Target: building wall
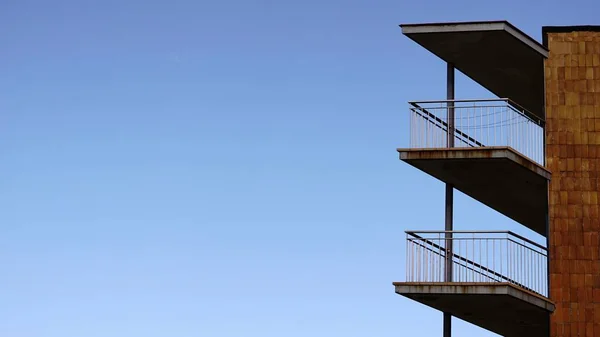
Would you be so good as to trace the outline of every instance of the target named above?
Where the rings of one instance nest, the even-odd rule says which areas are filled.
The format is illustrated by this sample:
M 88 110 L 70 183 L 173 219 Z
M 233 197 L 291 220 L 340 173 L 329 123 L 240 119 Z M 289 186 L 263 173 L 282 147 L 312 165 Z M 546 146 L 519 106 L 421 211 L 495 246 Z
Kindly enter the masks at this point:
M 556 303 L 556 311 L 551 317 L 551 337 L 574 336 L 600 336 L 600 219 L 599 215 L 600 183 L 600 32 L 577 31 L 560 33 L 547 31 L 547 40 L 550 54 L 545 64 L 546 90 L 546 108 L 547 166 L 552 172 L 549 199 L 550 233 L 550 298 Z

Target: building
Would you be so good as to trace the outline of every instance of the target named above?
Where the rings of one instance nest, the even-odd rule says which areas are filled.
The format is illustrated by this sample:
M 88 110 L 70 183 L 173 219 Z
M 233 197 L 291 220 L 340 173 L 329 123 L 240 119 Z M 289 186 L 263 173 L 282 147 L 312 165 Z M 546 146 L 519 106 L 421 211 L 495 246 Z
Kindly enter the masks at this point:
M 431 231 L 407 231 L 406 281 L 394 283 L 396 293 L 443 312 L 445 336 L 450 336 L 451 317 L 456 317 L 503 336 L 559 337 L 566 336 L 600 336 L 600 218 L 599 214 L 600 168 L 600 26 L 543 27 L 543 43 L 536 41 L 506 21 L 401 25 L 403 34 L 447 63 L 447 98 L 436 101 L 409 102 L 410 122 L 410 147 L 398 150 L 402 161 L 442 181 L 446 187 L 446 222 Z M 542 245 L 500 228 L 496 231 L 453 231 L 453 193 L 455 189 L 460 191 L 545 237 L 546 244 Z M 454 76 L 455 68 L 501 99 L 456 100 L 454 96 Z

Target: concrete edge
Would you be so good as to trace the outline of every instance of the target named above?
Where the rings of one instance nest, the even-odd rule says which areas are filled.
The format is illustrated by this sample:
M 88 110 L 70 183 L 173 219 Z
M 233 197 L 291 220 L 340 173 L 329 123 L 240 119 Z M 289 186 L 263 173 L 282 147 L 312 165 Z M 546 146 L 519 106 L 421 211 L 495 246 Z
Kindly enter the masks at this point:
M 476 160 L 487 159 L 491 158 L 496 159 L 507 159 L 539 175 L 548 180 L 551 180 L 551 172 L 543 166 L 533 161 L 511 147 L 476 147 L 472 148 L 396 148 L 401 160 L 449 160 L 453 159 Z M 432 152 L 439 152 L 440 158 L 413 158 L 410 154 L 427 153 Z M 473 157 L 472 153 L 481 152 L 481 158 Z M 467 153 L 471 153 L 470 156 L 466 156 L 456 155 L 460 152 Z
M 500 282 L 481 283 L 438 282 L 392 282 L 395 287 L 395 292 L 400 295 L 420 293 L 455 294 L 472 295 L 480 294 L 481 295 L 507 295 L 532 304 L 536 306 L 551 312 L 555 311 L 555 304 L 548 298 L 541 295 L 519 287 L 510 283 L 498 283 Z M 418 287 L 422 290 L 418 292 L 411 289 L 411 287 Z M 489 291 L 490 286 L 494 291 Z

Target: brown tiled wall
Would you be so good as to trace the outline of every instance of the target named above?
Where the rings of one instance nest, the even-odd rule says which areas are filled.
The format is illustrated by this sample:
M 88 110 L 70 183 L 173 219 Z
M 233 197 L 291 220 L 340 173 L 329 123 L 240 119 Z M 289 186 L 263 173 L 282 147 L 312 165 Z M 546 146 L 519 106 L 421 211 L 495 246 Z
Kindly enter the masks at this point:
M 556 303 L 556 310 L 551 319 L 551 337 L 573 336 L 600 337 L 600 222 L 599 218 L 600 178 L 600 32 L 548 33 L 548 45 L 550 55 L 545 65 L 546 86 L 547 142 L 547 165 L 552 173 L 549 196 L 551 277 L 550 298 Z

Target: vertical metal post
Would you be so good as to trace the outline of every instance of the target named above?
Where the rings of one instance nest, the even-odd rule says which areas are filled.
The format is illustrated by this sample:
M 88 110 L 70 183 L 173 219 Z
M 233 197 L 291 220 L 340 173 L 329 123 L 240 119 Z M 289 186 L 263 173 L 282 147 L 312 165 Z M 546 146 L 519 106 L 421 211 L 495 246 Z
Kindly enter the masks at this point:
M 446 240 L 445 271 L 445 282 L 452 282 L 453 275 L 452 270 L 452 259 L 453 255 L 452 244 L 453 216 L 453 186 L 447 183 L 445 189 L 445 236 Z M 454 65 L 448 62 L 447 67 L 447 103 L 448 143 L 448 148 L 454 147 L 455 129 L 454 102 L 455 94 L 454 85 L 455 81 L 454 76 Z M 451 337 L 451 314 L 444 311 L 443 318 L 443 337 Z
M 454 92 L 454 65 L 448 62 L 447 67 L 447 101 L 448 135 L 448 147 L 450 148 L 454 147 L 455 129 L 454 102 L 452 101 L 455 97 Z

